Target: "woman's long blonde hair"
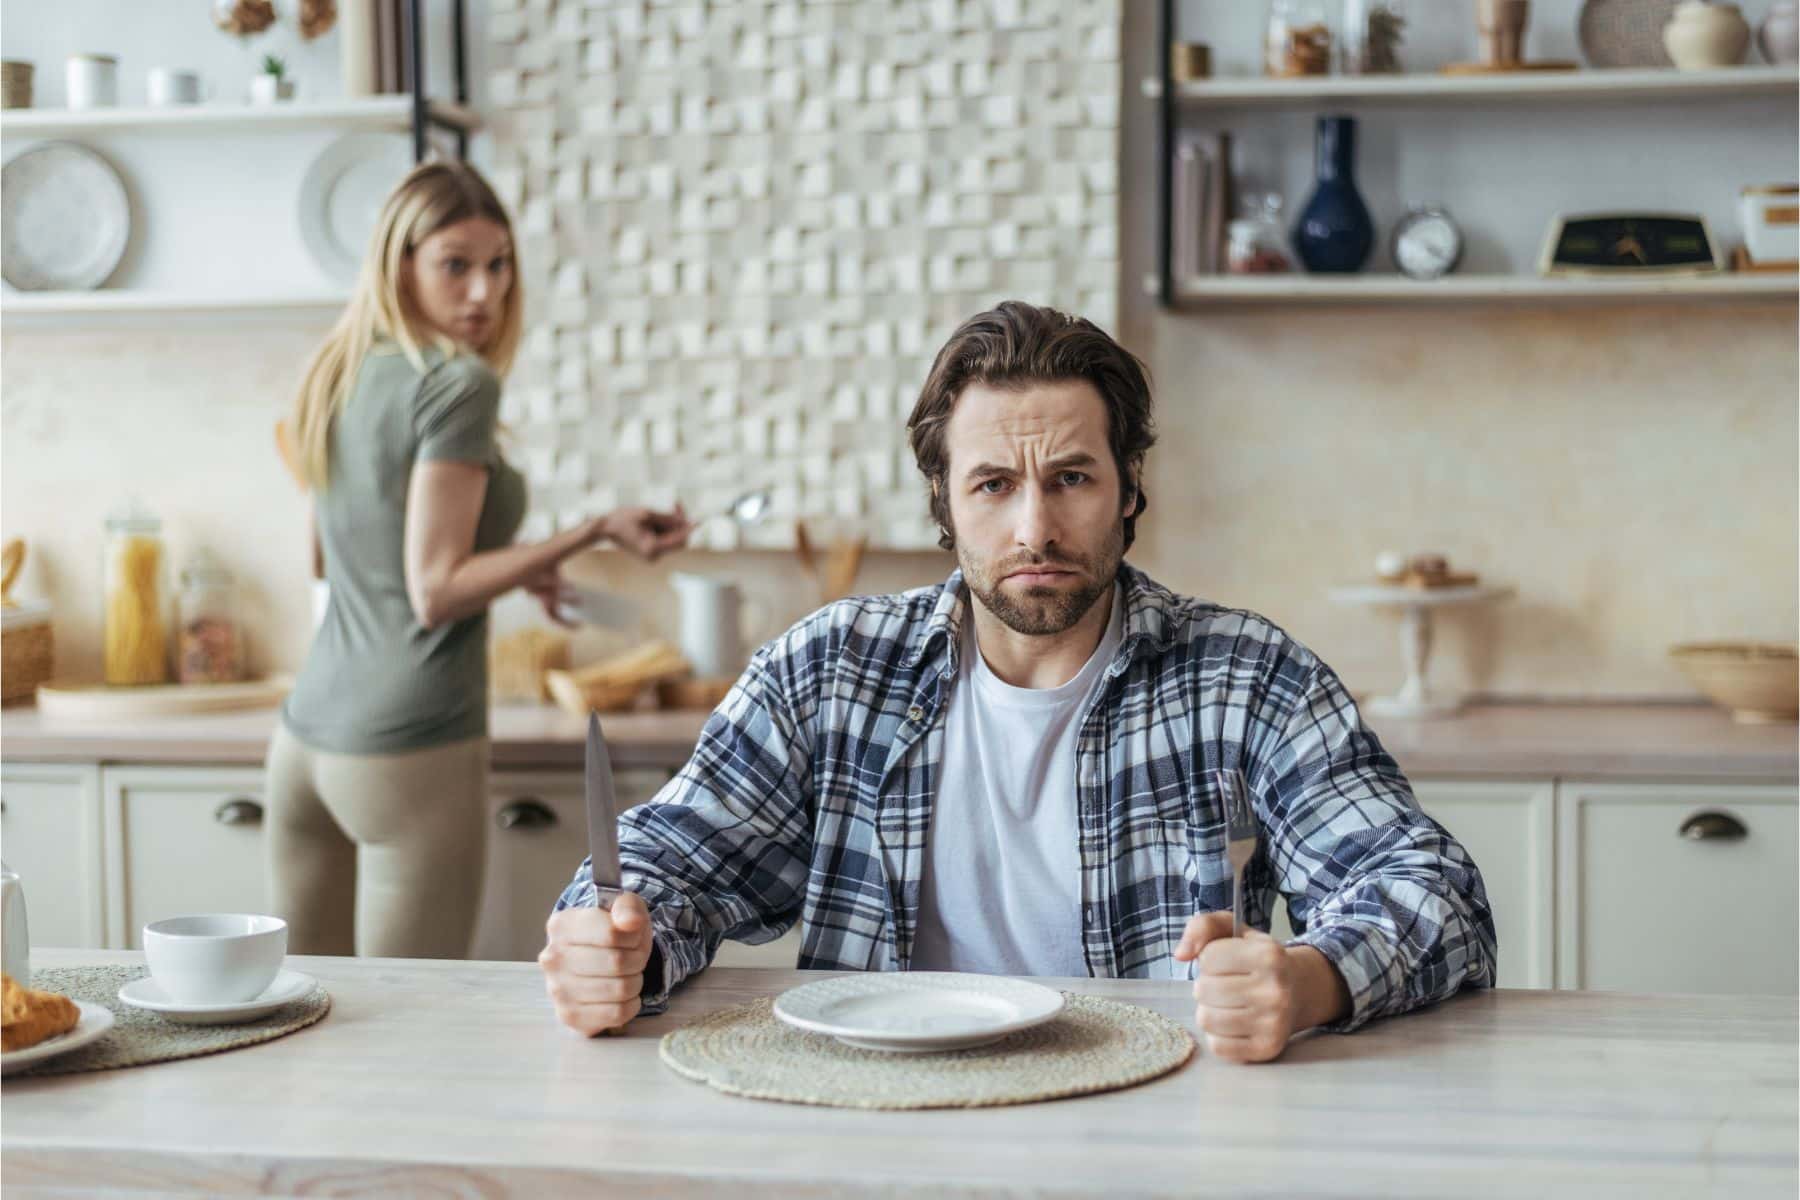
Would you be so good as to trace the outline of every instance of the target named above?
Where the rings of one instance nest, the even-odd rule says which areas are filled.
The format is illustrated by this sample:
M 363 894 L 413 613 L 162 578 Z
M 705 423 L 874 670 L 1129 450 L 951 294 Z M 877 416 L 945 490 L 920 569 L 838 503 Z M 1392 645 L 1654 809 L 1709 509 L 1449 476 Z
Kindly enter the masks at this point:
M 497 195 L 476 170 L 461 161 L 439 161 L 417 165 L 387 198 L 379 217 L 350 302 L 309 363 L 296 399 L 292 434 L 303 474 L 311 488 L 324 489 L 330 477 L 329 449 L 332 422 L 354 385 L 357 370 L 378 337 L 393 339 L 421 373 L 426 369 L 421 348 L 430 343 L 449 355 L 464 352 L 479 354 L 500 376 L 508 371 L 521 340 L 523 296 L 516 266 L 495 337 L 485 349 L 476 350 L 425 324 L 404 283 L 406 262 L 422 241 L 446 226 L 474 217 L 495 221 L 511 235 L 512 224 Z

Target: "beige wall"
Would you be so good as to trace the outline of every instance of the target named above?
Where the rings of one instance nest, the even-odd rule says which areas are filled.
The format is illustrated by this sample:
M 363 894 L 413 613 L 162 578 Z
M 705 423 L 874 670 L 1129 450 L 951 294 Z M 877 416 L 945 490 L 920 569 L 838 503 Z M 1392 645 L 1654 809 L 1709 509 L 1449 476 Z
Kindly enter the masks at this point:
M 1399 682 L 1393 620 L 1327 604 L 1325 587 L 1363 574 L 1379 549 L 1436 550 L 1519 590 L 1518 599 L 1490 613 L 1445 620 L 1433 669 L 1437 683 L 1511 695 L 1689 695 L 1663 651 L 1682 638 L 1795 636 L 1797 563 L 1796 328 L 1792 303 L 1529 310 L 1510 306 L 1159 314 L 1133 286 L 1124 286 L 1120 335 L 1153 366 L 1163 437 L 1151 460 L 1151 507 L 1134 560 L 1176 588 L 1263 611 L 1321 652 L 1359 691 Z M 270 435 L 302 360 L 324 326 L 188 323 L 81 333 L 9 329 L 0 341 L 0 531 L 34 541 L 22 591 L 55 602 L 62 670 L 78 676 L 98 671 L 98 548 L 104 513 L 130 491 L 164 515 L 176 555 L 203 541 L 225 557 L 242 579 L 257 669 L 294 667 L 309 633 L 303 502 L 278 469 Z M 1131 84 L 1149 63 L 1149 5 L 1127 7 L 1121 215 L 1124 280 L 1137 281 L 1150 266 L 1150 135 Z M 801 614 L 812 599 L 789 557 L 773 553 L 686 558 L 740 579 L 766 602 L 765 627 Z M 577 569 L 642 598 L 653 622 L 669 619 L 665 572 L 600 556 Z M 859 583 L 867 590 L 905 587 L 942 577 L 941 554 L 873 556 Z M 527 606 L 507 604 L 501 622 L 520 620 Z
M 1273 312 L 1204 318 L 1139 315 L 1155 341 L 1143 342 L 1157 379 L 1163 441 L 1152 454 L 1151 505 L 1134 560 L 1176 588 L 1263 611 L 1321 652 L 1359 690 L 1397 682 L 1395 625 L 1381 616 L 1329 606 L 1323 589 L 1361 573 L 1381 548 L 1434 549 L 1519 589 L 1519 599 L 1489 614 L 1445 620 L 1433 672 L 1440 683 L 1508 694 L 1578 696 L 1686 693 L 1662 654 L 1677 639 L 1723 636 L 1793 637 L 1796 621 L 1796 374 L 1792 308 L 1660 306 L 1536 313 L 1461 307 L 1438 312 Z M 0 343 L 0 526 L 35 546 L 22 590 L 56 604 L 62 670 L 79 675 L 97 671 L 99 536 L 105 512 L 132 492 L 164 515 L 175 557 L 203 542 L 223 555 L 241 577 L 258 667 L 293 667 L 303 653 L 308 625 L 303 502 L 278 468 L 269 431 L 317 329 L 183 327 L 109 332 L 10 332 Z M 685 556 L 687 561 L 740 578 L 768 607 L 765 626 L 797 617 L 812 599 L 787 555 Z M 607 556 L 579 565 L 577 573 L 642 597 L 651 623 L 666 622 L 665 573 Z M 867 590 L 907 587 L 942 576 L 942 555 L 875 555 L 859 583 Z

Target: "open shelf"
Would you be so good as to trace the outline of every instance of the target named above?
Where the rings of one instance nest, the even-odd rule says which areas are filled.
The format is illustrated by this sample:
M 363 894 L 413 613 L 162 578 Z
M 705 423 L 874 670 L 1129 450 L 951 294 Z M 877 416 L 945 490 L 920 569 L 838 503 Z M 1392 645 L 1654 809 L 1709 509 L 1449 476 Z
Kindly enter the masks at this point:
M 1325 102 L 1430 103 L 1492 99 L 1600 102 L 1622 100 L 1786 95 L 1790 101 L 1800 97 L 1800 72 L 1788 66 L 1745 66 L 1698 71 L 1619 69 L 1590 69 L 1482 75 L 1413 74 L 1287 78 L 1222 78 L 1186 82 L 1176 85 L 1177 103 L 1243 106 L 1303 107 Z M 1143 93 L 1150 97 L 1160 96 L 1160 80 L 1145 79 Z
M 398 94 L 318 103 L 294 101 L 259 106 L 217 103 L 156 108 L 56 109 L 12 109 L 0 114 L 0 136 L 48 137 L 130 132 L 220 131 L 236 129 L 317 128 L 341 131 L 385 131 L 404 133 L 411 131 L 412 96 Z M 448 102 L 431 100 L 427 107 L 434 124 L 470 133 L 480 127 L 480 116 L 466 107 Z
M 0 318 L 9 326 L 73 325 L 116 318 L 162 317 L 275 317 L 290 314 L 328 314 L 347 305 L 350 292 L 325 290 L 306 292 L 203 295 L 105 288 L 82 292 L 60 291 L 0 293 Z
M 1182 308 L 1241 304 L 1434 303 L 1447 301 L 1622 302 L 1668 298 L 1697 299 L 1800 299 L 1800 274 L 1723 273 L 1711 276 L 1669 276 L 1626 280 L 1499 275 L 1454 275 L 1431 281 L 1419 281 L 1396 275 L 1362 275 L 1334 278 L 1300 274 L 1249 276 L 1212 276 L 1177 282 L 1175 303 Z M 1155 292 L 1155 279 L 1146 279 L 1146 289 Z

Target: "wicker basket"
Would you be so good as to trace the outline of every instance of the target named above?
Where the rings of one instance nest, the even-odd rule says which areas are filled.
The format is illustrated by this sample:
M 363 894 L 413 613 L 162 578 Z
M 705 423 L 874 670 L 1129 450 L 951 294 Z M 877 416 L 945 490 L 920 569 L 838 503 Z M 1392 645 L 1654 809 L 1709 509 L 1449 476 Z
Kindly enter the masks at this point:
M 5 609 L 0 616 L 0 702 L 7 705 L 32 700 L 39 685 L 51 679 L 54 651 L 51 611 L 47 605 L 27 604 Z
M 552 669 L 543 673 L 544 684 L 555 702 L 567 711 L 584 717 L 588 712 L 614 712 L 626 710 L 634 706 L 645 686 L 642 682 L 616 683 L 583 681 L 570 672 Z

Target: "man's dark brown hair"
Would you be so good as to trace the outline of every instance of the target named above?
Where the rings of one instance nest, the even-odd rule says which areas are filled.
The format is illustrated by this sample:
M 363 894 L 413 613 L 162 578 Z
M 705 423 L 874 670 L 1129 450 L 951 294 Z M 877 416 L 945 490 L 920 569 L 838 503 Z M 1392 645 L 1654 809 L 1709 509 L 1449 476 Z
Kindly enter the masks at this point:
M 908 431 L 918 467 L 932 486 L 931 513 L 940 530 L 940 547 L 954 548 L 947 479 L 949 453 L 944 436 L 957 399 L 971 382 L 1002 389 L 1079 380 L 1091 383 L 1106 405 L 1110 447 L 1121 478 L 1121 504 L 1136 496 L 1136 508 L 1124 520 L 1124 547 L 1132 546 L 1136 520 L 1148 506 L 1140 475 L 1143 459 L 1156 438 L 1148 380 L 1143 363 L 1088 320 L 1018 301 L 1008 301 L 963 323 L 939 352 L 909 420 Z

